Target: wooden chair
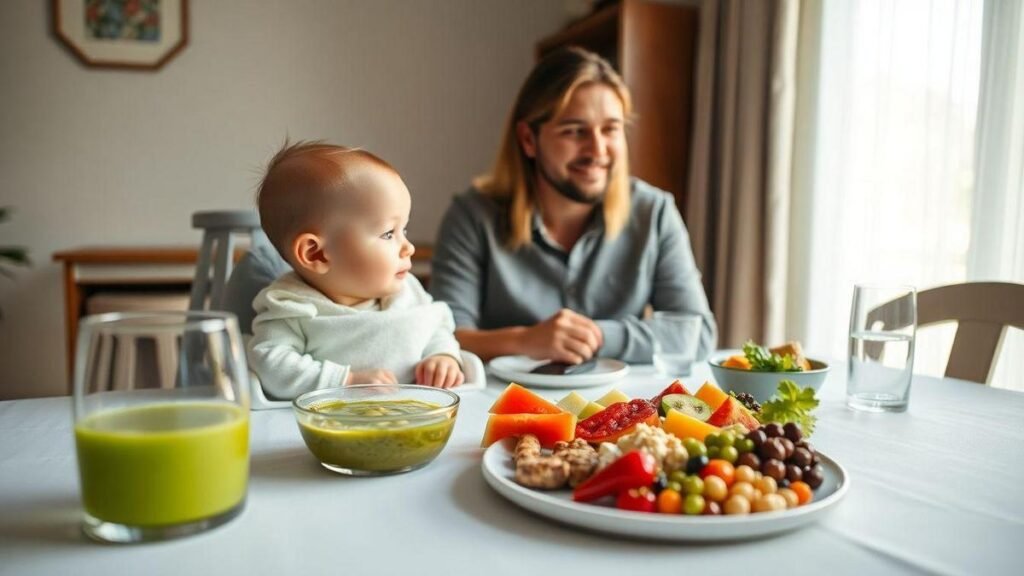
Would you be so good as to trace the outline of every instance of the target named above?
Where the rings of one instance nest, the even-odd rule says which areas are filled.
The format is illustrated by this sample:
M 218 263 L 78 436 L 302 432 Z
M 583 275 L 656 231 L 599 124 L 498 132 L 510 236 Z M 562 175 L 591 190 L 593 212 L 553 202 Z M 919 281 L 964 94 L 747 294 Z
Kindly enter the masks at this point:
M 973 282 L 932 288 L 917 293 L 917 324 L 919 328 L 948 321 L 955 321 L 959 324 L 945 371 L 945 377 L 967 380 L 987 384 L 993 371 L 1002 339 L 1008 326 L 1024 330 L 1024 285 L 998 282 Z M 870 312 L 870 317 L 884 325 L 886 316 L 891 316 L 887 310 L 895 301 Z

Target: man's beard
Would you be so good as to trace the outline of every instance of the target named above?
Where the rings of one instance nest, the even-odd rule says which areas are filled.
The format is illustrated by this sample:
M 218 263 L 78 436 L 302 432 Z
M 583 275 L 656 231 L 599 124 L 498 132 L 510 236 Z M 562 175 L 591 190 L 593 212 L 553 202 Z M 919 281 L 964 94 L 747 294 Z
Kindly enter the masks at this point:
M 610 181 L 611 165 L 607 169 L 607 174 L 604 188 L 599 192 L 590 196 L 582 190 L 573 182 L 568 178 L 560 181 L 554 178 L 546 169 L 538 154 L 536 165 L 541 177 L 554 189 L 564 197 L 574 202 L 591 205 L 599 203 L 604 197 L 610 185 Z

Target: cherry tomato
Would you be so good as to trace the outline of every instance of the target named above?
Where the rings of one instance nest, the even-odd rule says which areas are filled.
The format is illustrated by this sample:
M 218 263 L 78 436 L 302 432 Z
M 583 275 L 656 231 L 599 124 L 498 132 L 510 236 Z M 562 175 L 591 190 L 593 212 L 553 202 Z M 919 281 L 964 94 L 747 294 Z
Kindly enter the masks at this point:
M 735 480 L 735 467 L 729 462 L 722 459 L 712 459 L 700 472 L 701 479 L 710 476 L 716 476 L 720 478 L 725 482 L 727 486 L 731 486 Z
M 657 409 L 646 399 L 635 399 L 628 402 L 622 402 L 613 404 L 576 425 L 575 436 L 593 444 L 598 444 L 602 442 L 612 442 L 621 436 L 631 432 L 637 424 L 644 423 L 653 426 L 660 426 L 660 419 Z
M 682 507 L 682 496 L 678 491 L 671 489 L 664 489 L 657 495 L 657 506 L 658 512 L 665 514 L 677 514 L 681 513 Z
M 789 489 L 796 493 L 799 505 L 803 505 L 813 500 L 813 493 L 809 485 L 802 481 L 797 481 L 790 484 Z
M 641 512 L 655 512 L 657 496 L 647 487 L 643 487 L 626 490 L 620 493 L 617 499 L 617 507 L 620 509 Z

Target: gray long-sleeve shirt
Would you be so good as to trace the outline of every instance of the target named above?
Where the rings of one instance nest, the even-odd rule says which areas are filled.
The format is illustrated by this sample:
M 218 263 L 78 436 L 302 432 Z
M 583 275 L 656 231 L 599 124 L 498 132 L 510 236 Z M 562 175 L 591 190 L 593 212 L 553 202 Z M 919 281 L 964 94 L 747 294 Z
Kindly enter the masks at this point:
M 648 303 L 657 311 L 674 311 L 696 313 L 704 319 L 697 357 L 706 358 L 716 344 L 716 325 L 700 280 L 686 231 L 671 195 L 638 179 L 632 179 L 630 220 L 614 240 L 605 238 L 602 211 L 597 209 L 590 225 L 568 253 L 548 238 L 538 215 L 534 220 L 532 243 L 515 251 L 506 247 L 507 214 L 505 204 L 472 189 L 455 197 L 443 220 L 433 256 L 430 291 L 434 298 L 449 303 L 457 328 L 486 329 L 535 325 L 565 307 L 594 319 L 603 332 L 604 344 L 598 355 L 636 363 L 651 362 L 653 351 L 653 334 L 649 325 L 640 319 Z

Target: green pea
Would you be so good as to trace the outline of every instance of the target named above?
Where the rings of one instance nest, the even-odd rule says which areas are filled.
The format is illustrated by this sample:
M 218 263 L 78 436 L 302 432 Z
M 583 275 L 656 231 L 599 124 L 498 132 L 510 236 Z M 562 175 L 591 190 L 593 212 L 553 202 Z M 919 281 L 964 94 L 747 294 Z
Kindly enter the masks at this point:
M 752 439 L 746 438 L 741 438 L 736 441 L 735 446 L 739 452 L 741 454 L 753 452 L 755 447 Z
M 705 444 L 694 438 L 687 438 L 683 440 L 683 445 L 690 457 L 699 456 L 707 456 L 707 448 Z
M 718 434 L 707 434 L 704 440 L 704 443 L 708 449 L 719 445 L 719 438 Z
M 683 508 L 684 513 L 688 515 L 698 515 L 702 514 L 705 507 L 705 499 L 700 494 L 690 494 L 685 497 Z
M 736 447 L 732 446 L 727 446 L 720 449 L 719 458 L 727 461 L 733 464 L 737 461 L 739 457 L 739 453 Z
M 681 483 L 677 482 L 669 481 L 666 486 L 666 490 L 667 489 L 673 490 L 681 494 L 683 493 L 683 489 Z
M 707 448 L 707 455 L 709 459 L 714 459 L 719 458 L 720 448 L 717 446 L 711 446 Z
M 668 477 L 669 482 L 673 482 L 679 484 L 683 484 L 686 480 L 687 477 L 684 471 L 680 470 L 677 470 L 670 473 Z
M 736 438 L 734 434 L 730 431 L 725 431 L 720 434 L 718 440 L 720 447 L 734 446 Z
M 704 481 L 699 476 L 693 475 L 688 475 L 682 485 L 683 489 L 686 494 L 694 494 L 699 495 L 703 494 L 704 488 Z

